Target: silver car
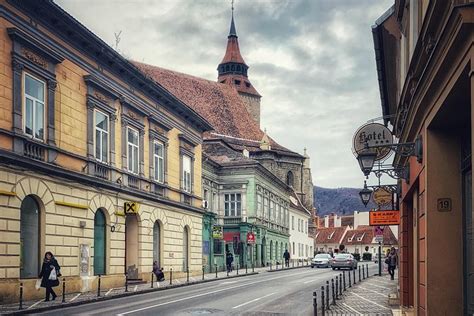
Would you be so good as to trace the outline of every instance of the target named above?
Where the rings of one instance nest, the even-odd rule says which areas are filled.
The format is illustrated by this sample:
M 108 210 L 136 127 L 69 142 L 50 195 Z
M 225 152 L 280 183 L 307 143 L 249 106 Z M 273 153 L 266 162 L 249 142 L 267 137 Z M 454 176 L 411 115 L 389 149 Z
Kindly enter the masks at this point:
M 338 270 L 342 268 L 346 268 L 351 270 L 356 269 L 357 269 L 358 261 L 350 254 L 336 254 L 334 258 L 332 259 L 330 264 L 332 269 L 334 270 L 337 268 Z
M 330 267 L 330 260 L 332 259 L 331 255 L 327 254 L 317 254 L 311 261 L 311 268 L 318 267 Z

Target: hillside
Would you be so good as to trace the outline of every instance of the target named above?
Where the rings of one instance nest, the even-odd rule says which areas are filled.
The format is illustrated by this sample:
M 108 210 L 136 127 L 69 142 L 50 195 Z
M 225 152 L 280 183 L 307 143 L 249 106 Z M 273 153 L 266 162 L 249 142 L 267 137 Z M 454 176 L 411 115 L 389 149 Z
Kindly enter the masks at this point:
M 314 204 L 317 210 L 318 215 L 322 216 L 333 212 L 340 215 L 348 215 L 353 214 L 354 211 L 367 211 L 377 206 L 371 201 L 365 208 L 361 201 L 359 194 L 360 189 L 356 188 L 339 188 L 333 189 L 314 186 Z

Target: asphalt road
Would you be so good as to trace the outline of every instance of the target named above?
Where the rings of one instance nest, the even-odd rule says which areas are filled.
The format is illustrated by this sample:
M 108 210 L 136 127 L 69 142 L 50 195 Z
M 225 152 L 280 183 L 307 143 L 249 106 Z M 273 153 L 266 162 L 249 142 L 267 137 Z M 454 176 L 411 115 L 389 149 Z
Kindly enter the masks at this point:
M 330 278 L 341 272 L 330 269 L 302 268 L 292 270 L 273 272 L 264 272 L 257 275 L 200 284 L 144 294 L 66 308 L 43 313 L 43 315 L 171 315 L 301 315 L 312 315 L 312 292 L 317 289 L 319 294 L 321 286 Z M 376 264 L 370 264 L 369 269 L 371 276 L 378 270 Z

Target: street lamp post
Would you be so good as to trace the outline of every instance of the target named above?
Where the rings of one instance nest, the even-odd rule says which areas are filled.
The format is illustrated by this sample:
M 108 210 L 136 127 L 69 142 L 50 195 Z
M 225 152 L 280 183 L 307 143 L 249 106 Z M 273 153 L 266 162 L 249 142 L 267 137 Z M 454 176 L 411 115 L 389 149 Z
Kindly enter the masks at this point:
M 364 182 L 364 187 L 359 193 L 361 200 L 364 205 L 366 207 L 369 202 L 373 191 L 369 189 L 368 188 L 365 180 Z
M 366 177 L 369 176 L 370 172 L 371 172 L 374 165 L 375 160 L 378 154 L 374 151 L 367 150 L 362 152 L 357 155 L 357 159 L 359 163 L 359 165 L 362 171 Z

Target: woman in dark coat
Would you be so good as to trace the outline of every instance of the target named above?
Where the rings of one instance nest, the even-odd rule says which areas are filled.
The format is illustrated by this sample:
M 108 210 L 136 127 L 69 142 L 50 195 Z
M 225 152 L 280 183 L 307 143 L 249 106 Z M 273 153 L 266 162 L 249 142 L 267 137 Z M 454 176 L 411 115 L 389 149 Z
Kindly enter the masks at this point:
M 60 267 L 57 261 L 54 257 L 52 253 L 48 251 L 45 254 L 43 262 L 41 271 L 39 276 L 42 280 L 40 286 L 46 288 L 46 294 L 45 301 L 50 301 L 50 293 L 52 296 L 52 300 L 55 300 L 57 296 L 52 288 L 59 285 L 59 277 L 61 276 L 60 271 Z M 55 280 L 50 280 L 50 276 L 53 269 L 55 269 L 57 276 Z

